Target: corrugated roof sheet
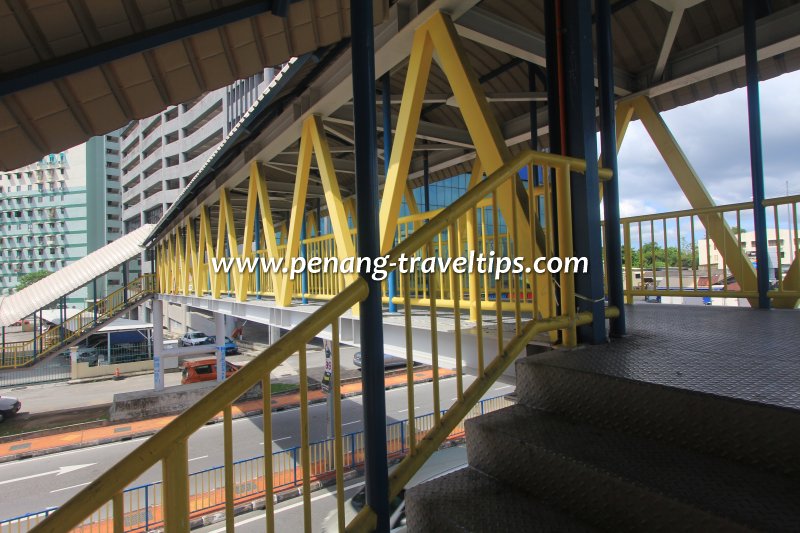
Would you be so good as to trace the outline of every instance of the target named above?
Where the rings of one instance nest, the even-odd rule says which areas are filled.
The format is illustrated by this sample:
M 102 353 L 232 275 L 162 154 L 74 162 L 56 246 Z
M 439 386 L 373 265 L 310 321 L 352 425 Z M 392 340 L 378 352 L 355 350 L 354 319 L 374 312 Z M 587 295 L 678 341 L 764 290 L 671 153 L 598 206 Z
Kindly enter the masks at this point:
M 142 244 L 152 229 L 153 225 L 147 224 L 77 261 L 20 291 L 0 300 L 0 326 L 8 326 L 63 296 L 73 292 L 87 284 L 93 279 L 113 269 L 125 261 L 135 257 L 144 251 Z
M 88 0 L 0 2 L 0 84 L 4 89 L 0 94 L 0 170 L 17 169 L 47 154 L 58 152 L 98 135 L 115 130 L 131 120 L 152 116 L 170 105 L 182 103 L 296 57 L 340 41 L 350 36 L 349 3 L 336 0 L 292 0 L 287 5 L 285 18 L 270 12 L 277 3 L 264 0 L 194 0 L 179 2 L 168 0 L 129 1 Z M 388 11 L 388 0 L 373 0 L 375 22 L 381 22 Z M 51 81 L 41 73 L 66 70 L 67 74 Z M 207 31 L 208 19 L 230 21 Z M 186 38 L 175 38 L 189 32 L 195 32 Z

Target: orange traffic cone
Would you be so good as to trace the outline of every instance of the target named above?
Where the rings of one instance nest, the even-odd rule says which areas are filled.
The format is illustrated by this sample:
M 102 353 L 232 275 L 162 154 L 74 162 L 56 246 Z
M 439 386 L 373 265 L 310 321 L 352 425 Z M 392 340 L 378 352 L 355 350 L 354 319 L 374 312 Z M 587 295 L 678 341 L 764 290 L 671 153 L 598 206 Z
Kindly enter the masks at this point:
M 113 380 L 120 380 L 121 378 L 120 372 L 118 367 L 115 367 L 114 375 Z

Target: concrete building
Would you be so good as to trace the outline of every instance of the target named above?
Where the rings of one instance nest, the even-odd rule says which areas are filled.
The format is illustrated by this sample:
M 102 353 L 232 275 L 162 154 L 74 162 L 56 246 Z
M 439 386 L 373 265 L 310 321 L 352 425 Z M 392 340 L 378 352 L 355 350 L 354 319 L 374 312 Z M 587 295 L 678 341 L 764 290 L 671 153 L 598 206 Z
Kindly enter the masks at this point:
M 796 256 L 800 240 L 794 230 L 784 229 L 777 231 L 773 228 L 767 228 L 768 254 L 770 264 L 771 276 L 776 279 L 778 267 L 785 273 Z M 726 266 L 723 256 L 717 248 L 713 241 L 709 241 L 701 238 L 698 242 L 700 270 L 707 266 L 710 260 L 711 268 L 721 270 Z M 756 238 L 754 230 L 741 233 L 740 242 L 746 256 L 755 262 Z
M 131 122 L 121 132 L 121 170 L 123 231 L 127 233 L 146 223 L 155 223 L 172 204 L 195 174 L 272 80 L 274 70 L 269 68 L 260 73 L 204 95 L 189 102 L 170 107 L 155 116 Z M 140 262 L 132 262 L 129 268 L 132 276 L 150 271 L 149 260 L 144 256 Z
M 54 272 L 121 236 L 119 172 L 119 142 L 118 131 L 101 137 L 94 137 L 85 143 L 61 153 L 47 156 L 38 162 L 16 170 L 0 173 L 0 271 L 0 293 L 7 294 L 14 291 L 21 275 L 42 270 Z M 97 280 L 97 296 L 102 296 L 120 287 L 122 272 L 112 272 Z M 93 297 L 90 289 L 85 288 L 69 295 L 66 300 L 69 306 L 80 306 Z

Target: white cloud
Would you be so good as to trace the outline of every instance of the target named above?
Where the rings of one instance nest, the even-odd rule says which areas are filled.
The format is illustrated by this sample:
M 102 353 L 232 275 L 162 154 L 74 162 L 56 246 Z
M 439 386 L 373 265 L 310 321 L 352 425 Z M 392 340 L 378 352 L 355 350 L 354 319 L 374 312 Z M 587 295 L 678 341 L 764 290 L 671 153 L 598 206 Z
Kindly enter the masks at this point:
M 740 89 L 665 112 L 662 116 L 717 204 L 749 201 L 752 197 L 746 89 Z M 800 146 L 800 72 L 794 72 L 760 83 L 761 111 L 766 196 L 773 197 L 786 195 L 787 181 L 790 194 L 800 194 L 800 167 L 798 155 Z M 623 216 L 688 208 L 689 204 L 640 122 L 636 121 L 629 126 L 619 157 L 621 211 Z

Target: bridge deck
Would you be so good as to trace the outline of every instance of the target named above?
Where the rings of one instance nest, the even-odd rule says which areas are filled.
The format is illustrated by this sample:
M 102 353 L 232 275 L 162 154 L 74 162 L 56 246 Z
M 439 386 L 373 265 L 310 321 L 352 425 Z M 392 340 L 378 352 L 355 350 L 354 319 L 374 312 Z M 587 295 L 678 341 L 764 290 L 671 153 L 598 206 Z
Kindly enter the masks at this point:
M 796 409 L 800 409 L 800 326 L 797 314 L 790 310 L 773 310 L 767 311 L 729 307 L 702 307 L 656 304 L 642 304 L 627 307 L 628 336 L 602 346 L 592 346 L 572 352 L 541 357 L 548 364 L 751 401 Z

